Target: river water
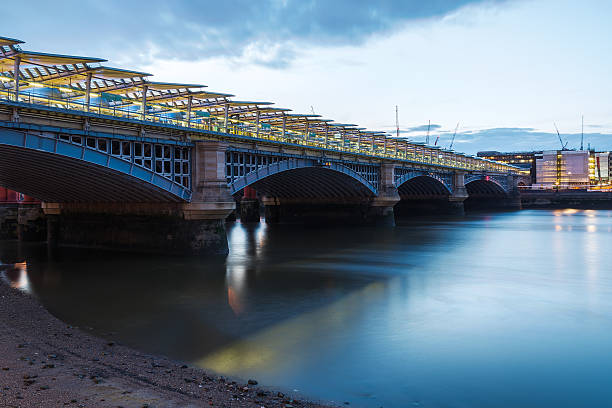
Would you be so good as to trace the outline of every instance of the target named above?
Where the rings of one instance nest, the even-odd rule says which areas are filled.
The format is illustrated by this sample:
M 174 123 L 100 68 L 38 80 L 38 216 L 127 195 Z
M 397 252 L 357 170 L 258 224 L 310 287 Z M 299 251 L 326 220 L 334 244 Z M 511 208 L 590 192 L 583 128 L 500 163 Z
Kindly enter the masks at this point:
M 67 250 L 48 258 L 44 245 L 25 245 L 14 242 L 0 242 L 0 258 L 5 264 L 3 275 L 12 285 L 34 293 L 52 313 L 65 321 L 153 353 L 160 353 L 234 377 L 257 379 L 260 384 L 279 388 L 300 396 L 359 407 L 612 407 L 612 212 L 583 210 L 529 210 L 517 212 L 473 215 L 454 219 L 421 219 L 390 229 L 360 228 L 328 228 L 229 224 L 230 255 L 225 259 L 212 260 Z

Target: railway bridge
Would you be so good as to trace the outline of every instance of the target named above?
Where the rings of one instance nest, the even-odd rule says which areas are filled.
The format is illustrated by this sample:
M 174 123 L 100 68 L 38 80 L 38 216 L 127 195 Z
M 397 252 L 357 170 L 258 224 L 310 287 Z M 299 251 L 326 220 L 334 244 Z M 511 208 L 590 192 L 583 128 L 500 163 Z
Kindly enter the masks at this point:
M 23 236 L 37 236 L 27 229 L 40 228 L 35 218 L 45 219 L 47 239 L 50 243 L 183 253 L 227 253 L 224 221 L 239 203 L 243 220 L 259 221 L 259 203 L 265 206 L 266 222 L 315 221 L 393 225 L 395 213 L 425 210 L 463 212 L 464 202 L 485 202 L 499 206 L 520 206 L 516 187 L 522 176 L 515 167 L 419 143 L 308 114 L 296 114 L 267 102 L 239 101 L 229 94 L 209 91 L 204 85 L 154 82 L 147 73 L 109 67 L 104 59 L 24 51 L 19 40 L 0 36 L 0 186 L 40 201 L 40 205 L 30 203 L 19 215 L 28 222 L 18 223 Z M 5 213 L 17 203 L 5 202 Z

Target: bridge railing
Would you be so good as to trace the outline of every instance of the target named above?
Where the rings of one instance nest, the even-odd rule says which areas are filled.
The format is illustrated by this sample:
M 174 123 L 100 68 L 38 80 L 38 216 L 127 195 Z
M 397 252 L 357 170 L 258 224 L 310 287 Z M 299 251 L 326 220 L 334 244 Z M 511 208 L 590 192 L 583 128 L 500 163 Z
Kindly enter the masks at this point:
M 406 160 L 411 162 L 471 171 L 490 171 L 504 173 L 517 173 L 519 169 L 514 166 L 414 143 L 396 140 L 392 138 L 380 139 L 377 144 L 373 137 L 366 141 L 352 140 L 339 133 L 331 133 L 324 137 L 314 133 L 306 133 L 274 126 L 259 126 L 255 123 L 231 118 L 226 119 L 216 116 L 203 117 L 189 120 L 170 118 L 154 112 L 144 113 L 120 105 L 88 103 L 78 99 L 83 95 L 59 98 L 35 93 L 24 90 L 19 93 L 19 102 L 50 107 L 66 109 L 113 117 L 140 120 L 154 124 L 169 125 L 228 134 L 281 143 L 287 143 L 336 151 L 397 160 Z M 15 92 L 10 89 L 0 89 L 0 99 L 15 101 Z

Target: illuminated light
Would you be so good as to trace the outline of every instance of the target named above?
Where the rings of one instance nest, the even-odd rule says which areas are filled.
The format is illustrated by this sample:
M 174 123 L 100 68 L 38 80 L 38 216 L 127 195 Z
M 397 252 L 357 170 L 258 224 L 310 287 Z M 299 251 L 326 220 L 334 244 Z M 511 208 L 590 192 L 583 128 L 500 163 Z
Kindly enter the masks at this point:
M 555 225 L 555 231 L 562 231 L 563 229 L 561 225 Z
M 597 231 L 597 227 L 594 225 L 588 225 L 586 229 L 588 233 L 593 233 Z
M 29 85 L 33 87 L 42 88 L 46 88 L 47 86 L 43 84 L 35 82 L 28 82 Z

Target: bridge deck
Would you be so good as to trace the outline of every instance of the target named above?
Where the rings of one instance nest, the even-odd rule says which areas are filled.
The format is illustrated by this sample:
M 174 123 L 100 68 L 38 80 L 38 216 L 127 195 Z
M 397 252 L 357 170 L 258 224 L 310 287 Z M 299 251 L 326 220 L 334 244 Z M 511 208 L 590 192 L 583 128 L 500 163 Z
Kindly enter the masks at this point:
M 149 126 L 169 127 L 195 131 L 191 137 L 198 139 L 198 131 L 244 140 L 263 141 L 280 145 L 300 146 L 383 159 L 406 160 L 417 163 L 471 171 L 490 171 L 504 173 L 519 173 L 516 167 L 431 146 L 410 142 L 402 138 L 391 137 L 383 132 L 368 131 L 351 124 L 340 124 L 313 114 L 292 114 L 289 109 L 271 107 L 269 102 L 240 101 L 231 99 L 233 95 L 205 90 L 203 85 L 152 82 L 147 79 L 151 74 L 102 66 L 103 59 L 40 53 L 23 51 L 17 42 L 0 46 L 0 103 L 25 105 L 80 112 L 99 117 L 121 120 L 134 120 Z

